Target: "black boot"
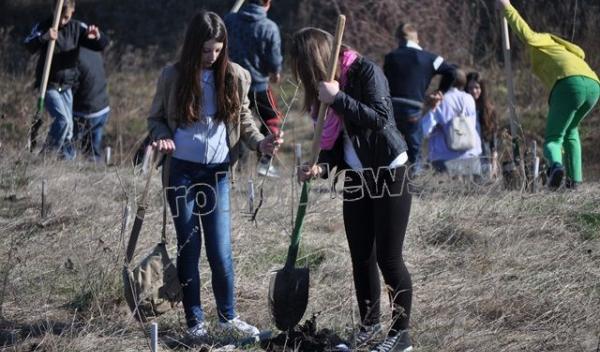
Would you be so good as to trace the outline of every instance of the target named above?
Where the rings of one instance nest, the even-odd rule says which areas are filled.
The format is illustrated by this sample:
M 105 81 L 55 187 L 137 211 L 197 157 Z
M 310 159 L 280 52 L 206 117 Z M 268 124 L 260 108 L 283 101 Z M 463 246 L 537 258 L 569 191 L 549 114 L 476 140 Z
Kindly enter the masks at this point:
M 563 166 L 562 165 L 558 163 L 554 163 L 548 172 L 548 180 L 547 184 L 548 186 L 551 190 L 555 190 L 559 188 L 561 184 L 565 174 L 565 170 Z

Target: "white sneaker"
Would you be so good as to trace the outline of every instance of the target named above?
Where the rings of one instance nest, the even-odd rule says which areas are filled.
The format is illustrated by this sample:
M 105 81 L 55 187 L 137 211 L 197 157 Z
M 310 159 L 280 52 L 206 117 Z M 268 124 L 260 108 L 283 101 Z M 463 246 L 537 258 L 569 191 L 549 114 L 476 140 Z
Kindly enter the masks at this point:
M 205 340 L 208 336 L 208 332 L 206 328 L 206 324 L 203 322 L 197 323 L 194 327 L 188 328 L 187 332 L 187 336 L 193 340 L 196 341 L 200 341 Z
M 258 165 L 257 170 L 258 174 L 262 176 L 265 176 L 275 178 L 279 178 L 280 174 L 276 167 L 274 166 L 272 162 L 270 163 L 268 159 L 264 158 L 261 158 Z
M 238 317 L 235 318 L 226 322 L 219 322 L 219 328 L 224 332 L 228 333 L 239 334 L 249 336 L 255 336 L 260 334 L 260 331 L 255 327 L 242 320 Z

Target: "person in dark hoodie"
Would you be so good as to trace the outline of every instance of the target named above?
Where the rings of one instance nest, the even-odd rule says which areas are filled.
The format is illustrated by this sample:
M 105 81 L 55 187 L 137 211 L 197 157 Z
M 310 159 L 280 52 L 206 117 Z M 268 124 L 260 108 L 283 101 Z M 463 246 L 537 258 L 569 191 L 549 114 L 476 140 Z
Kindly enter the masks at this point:
M 78 65 L 79 77 L 77 86 L 74 92 L 73 115 L 75 120 L 74 127 L 74 139 L 80 146 L 83 152 L 96 162 L 101 161 L 102 140 L 104 127 L 109 117 L 110 112 L 109 99 L 106 76 L 102 54 L 99 52 L 82 47 L 79 54 L 79 60 Z
M 92 25 L 88 26 L 82 22 L 72 19 L 75 8 L 75 0 L 64 0 L 59 27 L 57 31 L 52 28 L 52 17 L 37 23 L 23 43 L 31 53 L 40 53 L 36 71 L 36 81 L 35 86 L 39 87 L 42 77 L 48 41 L 56 40 L 45 100 L 45 107 L 53 119 L 43 150 L 47 152 L 56 151 L 66 159 L 71 160 L 75 158 L 75 151 L 72 144 L 73 126 L 72 106 L 73 102 L 72 87 L 76 84 L 78 74 L 77 65 L 79 54 L 79 48 L 83 46 L 96 51 L 103 50 L 109 42 L 96 26 Z
M 389 83 L 397 126 L 405 138 L 408 146 L 409 163 L 413 164 L 413 171 L 418 173 L 421 167 L 420 162 L 420 149 L 422 138 L 419 121 L 422 106 L 425 99 L 425 93 L 435 75 L 443 75 L 438 90 L 445 93 L 450 88 L 455 78 L 455 66 L 447 63 L 442 57 L 424 50 L 419 45 L 418 32 L 413 25 L 407 23 L 399 25 L 396 34 L 399 43 L 399 47 L 385 56 L 384 71 Z
M 238 13 L 230 13 L 224 19 L 228 32 L 230 44 L 230 59 L 249 71 L 252 79 L 249 95 L 252 109 L 262 121 L 261 132 L 265 134 L 278 134 L 282 116 L 276 105 L 276 101 L 269 86 L 269 82 L 276 84 L 280 82 L 280 74 L 282 67 L 281 40 L 278 26 L 271 20 L 267 18 L 267 13 L 271 6 L 271 0 L 248 0 Z M 277 170 L 271 165 L 269 156 L 263 156 L 259 161 L 258 174 L 275 177 L 279 176 Z

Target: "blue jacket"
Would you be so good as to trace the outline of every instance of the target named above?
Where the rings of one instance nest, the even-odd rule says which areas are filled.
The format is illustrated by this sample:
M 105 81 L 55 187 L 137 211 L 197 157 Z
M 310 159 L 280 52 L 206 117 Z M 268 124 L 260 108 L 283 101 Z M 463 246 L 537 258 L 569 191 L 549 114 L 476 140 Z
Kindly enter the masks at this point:
M 237 63 L 250 72 L 252 79 L 250 90 L 255 91 L 263 91 L 267 89 L 268 84 L 269 73 L 279 73 L 282 67 L 281 42 L 279 28 L 274 22 L 267 18 L 267 14 L 264 7 L 253 4 L 247 4 L 237 13 L 231 13 L 225 16 L 225 23 L 228 31 L 229 47 L 229 55 L 231 60 Z

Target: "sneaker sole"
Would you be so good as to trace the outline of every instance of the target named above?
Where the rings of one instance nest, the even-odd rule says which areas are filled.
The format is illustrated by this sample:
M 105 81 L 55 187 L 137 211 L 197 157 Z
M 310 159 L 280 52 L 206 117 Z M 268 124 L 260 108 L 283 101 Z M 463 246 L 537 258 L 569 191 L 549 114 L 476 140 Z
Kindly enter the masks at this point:
M 413 351 L 413 347 L 411 346 L 404 349 L 395 351 L 398 352 L 408 352 Z
M 271 174 L 269 172 L 268 176 L 267 173 L 258 172 L 258 175 L 265 177 L 272 178 L 280 178 L 280 176 L 279 175 Z

